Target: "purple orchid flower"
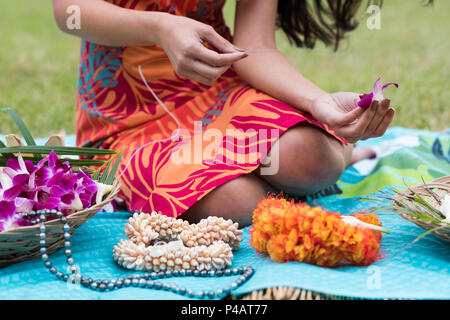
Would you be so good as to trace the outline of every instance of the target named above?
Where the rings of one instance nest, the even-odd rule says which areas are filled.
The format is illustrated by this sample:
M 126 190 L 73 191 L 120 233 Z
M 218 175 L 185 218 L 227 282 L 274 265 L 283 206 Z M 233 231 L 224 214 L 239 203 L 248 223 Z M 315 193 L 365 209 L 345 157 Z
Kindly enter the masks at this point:
M 29 222 L 24 219 L 20 217 L 16 217 L 16 206 L 14 201 L 10 201 L 2 200 L 0 203 L 0 231 L 7 231 L 15 228 L 29 225 Z
M 383 94 L 383 90 L 391 85 L 393 85 L 397 87 L 398 88 L 399 87 L 397 83 L 389 83 L 385 85 L 382 84 L 382 82 L 381 78 L 378 78 L 373 87 L 373 92 L 368 94 L 364 94 L 360 95 L 360 101 L 356 104 L 361 108 L 362 108 L 366 109 L 370 107 L 373 101 L 381 101 L 384 99 Z
M 98 191 L 97 183 L 91 179 L 89 175 L 82 171 L 75 173 L 71 170 L 70 164 L 59 159 L 53 150 L 48 156 L 35 165 L 30 160 L 24 161 L 20 153 L 17 159 L 13 158 L 7 161 L 7 165 L 0 173 L 0 231 L 30 223 L 22 218 L 16 218 L 16 213 L 28 212 L 32 210 L 49 209 L 56 209 L 61 211 L 66 215 L 89 207 L 96 203 L 96 198 Z

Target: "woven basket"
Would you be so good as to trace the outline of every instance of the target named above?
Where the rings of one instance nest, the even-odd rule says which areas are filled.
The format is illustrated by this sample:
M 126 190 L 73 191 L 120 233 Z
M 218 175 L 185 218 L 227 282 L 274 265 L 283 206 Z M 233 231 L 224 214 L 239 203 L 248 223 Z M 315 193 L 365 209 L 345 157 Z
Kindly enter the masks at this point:
M 393 204 L 394 209 L 398 208 L 398 203 L 395 202 L 400 201 L 404 204 L 406 204 L 411 211 L 417 211 L 411 202 L 410 198 L 415 193 L 423 197 L 426 197 L 428 203 L 438 210 L 439 208 L 439 203 L 431 194 L 430 189 L 439 200 L 444 198 L 446 194 L 450 193 L 450 176 L 446 176 L 437 179 L 429 183 L 415 186 L 401 192 L 394 197 Z M 396 211 L 403 218 L 414 223 L 425 230 L 429 230 L 436 227 L 447 226 L 433 232 L 436 235 L 442 239 L 450 242 L 450 225 L 443 223 L 439 223 L 419 221 L 415 218 Z
M 23 227 L 3 232 L 0 232 L 0 268 L 20 262 L 41 257 L 39 239 L 40 228 L 39 224 L 31 226 Z M 104 206 L 113 200 L 119 191 L 120 187 L 119 182 L 115 180 L 112 190 L 103 201 L 89 208 L 71 214 L 67 216 L 67 222 L 71 228 L 71 235 L 79 227 L 93 216 Z M 59 219 L 46 222 L 46 233 L 47 251 L 49 254 L 64 246 L 64 233 Z

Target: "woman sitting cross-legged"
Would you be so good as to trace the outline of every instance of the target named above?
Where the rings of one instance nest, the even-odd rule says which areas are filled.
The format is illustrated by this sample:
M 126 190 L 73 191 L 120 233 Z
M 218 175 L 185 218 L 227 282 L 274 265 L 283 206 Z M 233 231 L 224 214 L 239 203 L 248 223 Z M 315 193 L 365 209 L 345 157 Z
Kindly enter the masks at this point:
M 316 40 L 336 46 L 345 33 L 356 27 L 353 18 L 362 1 L 339 1 L 332 7 L 310 5 L 321 1 L 237 0 L 234 35 L 232 36 L 223 19 L 222 10 L 225 0 L 107 0 L 80 0 L 76 2 L 80 19 L 79 28 L 68 28 L 69 7 L 74 5 L 72 0 L 53 0 L 56 21 L 62 30 L 82 38 L 77 101 L 77 145 L 94 146 L 124 151 L 120 166 L 121 195 L 129 210 L 155 211 L 193 221 L 212 215 L 230 218 L 244 226 L 251 223 L 252 213 L 258 202 L 270 192 L 302 196 L 314 193 L 336 182 L 347 166 L 356 161 L 374 155 L 371 149 L 353 150 L 353 144 L 360 140 L 382 136 L 395 116 L 389 100 L 374 101 L 368 109 L 358 108 L 359 94 L 351 92 L 327 93 L 307 79 L 278 51 L 275 42 L 275 29 L 279 24 L 293 43 L 301 47 L 313 47 Z M 323 70 L 325 77 L 337 77 L 329 70 Z

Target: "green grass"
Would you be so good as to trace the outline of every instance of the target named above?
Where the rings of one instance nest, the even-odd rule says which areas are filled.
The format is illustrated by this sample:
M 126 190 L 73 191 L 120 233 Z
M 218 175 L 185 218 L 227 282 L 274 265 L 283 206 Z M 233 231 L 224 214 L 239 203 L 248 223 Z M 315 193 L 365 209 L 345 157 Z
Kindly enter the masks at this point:
M 382 30 L 368 30 L 363 19 L 359 28 L 348 36 L 337 53 L 320 45 L 314 50 L 298 49 L 290 46 L 282 34 L 278 34 L 278 46 L 303 74 L 328 91 L 348 91 L 367 92 L 378 76 L 382 76 L 384 81 L 394 81 L 400 83 L 400 88 L 385 91 L 398 111 L 393 125 L 434 130 L 442 130 L 449 127 L 450 119 L 449 101 L 450 43 L 448 39 L 450 24 L 447 14 L 450 10 L 450 1 L 436 1 L 433 7 L 422 7 L 420 0 L 385 1 L 382 11 Z M 59 31 L 54 22 L 50 2 L 42 0 L 0 1 L 2 45 L 0 52 L 0 106 L 14 108 L 22 117 L 34 136 L 43 136 L 58 132 L 63 129 L 70 133 L 75 133 L 75 104 L 78 61 L 80 41 Z M 0 115 L 0 133 L 18 132 L 5 112 Z M 228 0 L 225 10 L 228 23 L 232 24 L 235 0 Z

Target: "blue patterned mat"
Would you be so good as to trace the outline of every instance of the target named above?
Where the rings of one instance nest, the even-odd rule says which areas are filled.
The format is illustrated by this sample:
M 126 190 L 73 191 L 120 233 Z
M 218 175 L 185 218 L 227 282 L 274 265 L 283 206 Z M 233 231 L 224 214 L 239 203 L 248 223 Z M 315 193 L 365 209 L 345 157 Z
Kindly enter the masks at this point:
M 384 226 L 392 232 L 383 236 L 382 247 L 385 258 L 368 267 L 344 267 L 331 269 L 296 263 L 276 263 L 255 253 L 249 244 L 249 234 L 246 228 L 242 246 L 235 254 L 233 266 L 254 266 L 256 273 L 249 281 L 233 293 L 239 295 L 263 288 L 279 286 L 291 286 L 337 296 L 359 298 L 450 299 L 450 244 L 441 240 L 434 235 L 430 235 L 407 247 L 423 230 L 395 215 L 385 214 L 380 217 Z M 357 199 L 354 195 L 363 196 L 391 184 L 402 184 L 403 177 L 408 184 L 421 183 L 421 176 L 427 181 L 450 173 L 450 132 L 436 133 L 399 128 L 392 128 L 384 137 L 359 144 L 376 146 L 381 158 L 374 160 L 367 160 L 347 170 L 337 185 L 322 192 L 328 196 L 312 200 L 330 210 L 345 212 L 363 209 L 367 204 Z M 95 292 L 79 287 L 67 287 L 66 283 L 57 280 L 46 271 L 39 260 L 33 260 L 0 269 L 0 299 L 182 299 L 186 298 L 169 292 L 129 287 L 112 292 Z M 112 213 L 99 213 L 76 231 L 73 240 L 73 255 L 84 276 L 103 279 L 133 274 L 117 266 L 112 259 L 112 248 L 123 236 L 123 226 L 130 214 L 126 212 Z M 195 290 L 212 290 L 221 288 L 231 283 L 235 277 L 225 278 L 195 278 L 188 277 L 163 280 Z M 50 257 L 57 268 L 66 270 L 65 259 L 61 249 Z

